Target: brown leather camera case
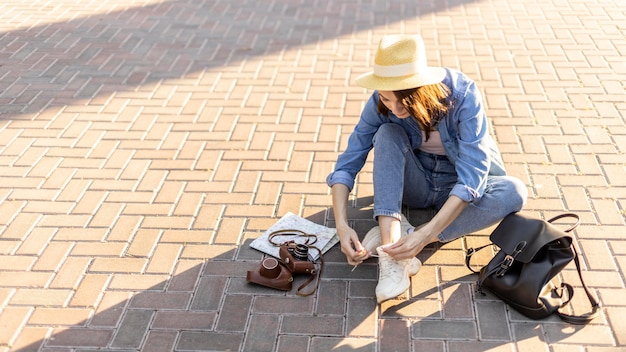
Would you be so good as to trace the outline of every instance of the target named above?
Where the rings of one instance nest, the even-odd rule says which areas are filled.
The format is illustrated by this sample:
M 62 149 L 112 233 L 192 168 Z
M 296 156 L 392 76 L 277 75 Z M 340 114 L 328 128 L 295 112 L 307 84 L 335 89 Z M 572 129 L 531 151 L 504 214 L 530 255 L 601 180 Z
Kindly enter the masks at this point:
M 268 257 L 263 260 L 260 265 L 253 270 L 247 271 L 246 280 L 253 283 L 272 288 L 286 291 L 291 290 L 293 279 L 291 271 L 286 266 L 281 264 L 276 258 L 270 258 Z

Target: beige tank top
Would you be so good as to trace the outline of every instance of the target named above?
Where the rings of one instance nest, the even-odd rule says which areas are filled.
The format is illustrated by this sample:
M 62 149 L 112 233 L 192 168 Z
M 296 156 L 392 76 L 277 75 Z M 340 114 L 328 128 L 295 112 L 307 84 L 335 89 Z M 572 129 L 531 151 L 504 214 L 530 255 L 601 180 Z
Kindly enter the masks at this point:
M 431 131 L 429 137 L 428 141 L 426 141 L 426 136 L 424 131 L 421 131 L 422 137 L 422 144 L 418 149 L 424 152 L 437 155 L 445 155 L 445 151 L 442 143 L 440 133 L 437 131 Z

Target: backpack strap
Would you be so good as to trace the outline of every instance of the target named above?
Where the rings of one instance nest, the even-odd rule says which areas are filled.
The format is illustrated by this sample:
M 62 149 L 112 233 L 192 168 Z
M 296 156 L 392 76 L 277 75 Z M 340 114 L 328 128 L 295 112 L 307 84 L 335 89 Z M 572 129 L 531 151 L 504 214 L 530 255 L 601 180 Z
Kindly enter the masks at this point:
M 568 305 L 574 294 L 574 290 L 571 285 L 564 283 L 561 286 L 567 288 L 569 297 L 567 301 L 556 311 L 557 315 L 564 321 L 573 324 L 586 324 L 598 316 L 601 306 L 594 296 L 591 293 L 584 281 L 579 258 L 575 247 L 573 244 L 570 246 L 574 253 L 574 260 L 580 281 L 592 308 L 590 312 L 580 315 L 571 315 L 561 312 L 560 309 Z M 568 233 L 575 229 L 580 223 L 580 217 L 574 213 L 565 213 L 556 216 L 547 221 L 551 223 L 562 218 L 570 217 L 576 219 L 576 222 L 563 232 Z
M 476 253 L 481 250 L 485 248 L 494 245 L 492 244 L 488 244 L 477 248 L 470 248 L 466 251 L 465 256 L 465 263 L 467 268 L 474 273 L 478 273 L 481 272 L 476 270 L 471 267 L 471 257 Z
M 571 247 L 574 252 L 574 261 L 576 265 L 577 271 L 584 290 L 591 305 L 592 309 L 590 312 L 580 315 L 571 315 L 561 312 L 560 309 L 568 305 L 574 294 L 574 290 L 572 286 L 567 284 L 562 284 L 562 287 L 567 287 L 569 298 L 556 312 L 561 319 L 566 322 L 579 325 L 586 324 L 590 322 L 598 316 L 601 306 L 592 294 L 584 282 L 577 252 L 573 244 Z
M 558 215 L 548 220 L 547 221 L 547 222 L 552 223 L 557 220 L 564 218 L 568 218 L 567 217 L 576 219 L 576 222 L 564 231 L 564 232 L 568 233 L 575 229 L 580 223 L 580 218 L 577 214 L 573 213 L 565 213 Z

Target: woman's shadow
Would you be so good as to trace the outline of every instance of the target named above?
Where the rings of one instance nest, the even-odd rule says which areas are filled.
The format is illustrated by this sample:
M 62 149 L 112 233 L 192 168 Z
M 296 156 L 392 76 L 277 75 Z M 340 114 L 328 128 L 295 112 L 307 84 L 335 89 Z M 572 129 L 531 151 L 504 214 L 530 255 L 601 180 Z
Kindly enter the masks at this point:
M 563 325 L 559 318 L 555 315 L 539 321 L 525 317 L 508 306 L 493 294 L 477 292 L 475 283 L 478 276 L 466 268 L 465 255 L 468 248 L 475 248 L 490 243 L 489 235 L 496 225 L 447 243 L 434 243 L 427 246 L 416 256 L 423 264 L 419 272 L 412 278 L 409 290 L 400 296 L 377 305 L 373 305 L 369 314 L 378 315 L 378 349 L 385 350 L 394 346 L 386 346 L 385 334 L 397 335 L 397 331 L 387 331 L 387 325 L 394 329 L 406 329 L 405 334 L 412 340 L 447 340 L 450 350 L 464 350 L 471 345 L 480 345 L 484 348 L 494 348 L 517 341 L 534 339 L 546 344 L 564 339 L 577 333 L 581 328 L 573 327 L 568 333 L 562 329 Z M 376 223 L 373 219 L 373 196 L 355 199 L 353 206 L 348 212 L 351 223 L 361 239 Z M 418 226 L 431 220 L 436 213 L 436 209 L 418 209 L 404 207 L 402 211 L 413 226 Z M 373 292 L 377 281 L 377 258 L 371 258 L 358 268 L 367 270 L 370 284 L 367 288 Z M 489 262 L 497 248 L 485 249 L 472 257 L 472 269 L 478 270 Z M 432 348 L 428 343 L 416 342 L 413 349 Z M 339 258 L 345 262 L 345 258 L 336 245 L 333 249 Z M 386 324 L 407 318 L 409 324 Z M 328 220 L 328 226 L 332 226 L 334 219 Z
M 312 351 L 366 351 L 391 350 L 397 347 L 393 341 L 421 351 L 427 344 L 447 342 L 451 349 L 460 349 L 466 344 L 480 344 L 484 338 L 493 347 L 508 344 L 521 339 L 559 340 L 559 324 L 543 325 L 517 315 L 493 297 L 476 296 L 473 289 L 475 277 L 463 265 L 465 239 L 443 245 L 431 244 L 417 257 L 425 264 L 413 279 L 407 295 L 377 305 L 375 295 L 378 271 L 376 258 L 369 259 L 355 270 L 348 263 L 337 244 L 324 255 L 325 265 L 319 287 L 311 296 L 301 297 L 296 294 L 296 288 L 306 280 L 305 276 L 294 277 L 293 290 L 284 292 L 246 282 L 246 271 L 254 269 L 265 255 L 249 246 L 253 239 L 249 238 L 239 245 L 214 248 L 213 254 L 151 287 L 137 292 L 104 309 L 97 309 L 93 316 L 68 328 L 55 330 L 49 337 L 18 349 L 24 351 L 73 346 L 87 349 L 100 348 L 143 350 L 159 347 L 166 350 L 225 350 L 258 351 L 286 350 L 295 343 L 306 346 Z M 371 196 L 354 200 L 348 215 L 352 225 L 361 237 L 376 224 L 372 217 Z M 310 221 L 330 227 L 335 226 L 331 208 L 304 217 Z M 413 226 L 428 221 L 434 212 L 430 210 L 404 209 Z M 486 238 L 478 236 L 475 241 L 487 242 Z

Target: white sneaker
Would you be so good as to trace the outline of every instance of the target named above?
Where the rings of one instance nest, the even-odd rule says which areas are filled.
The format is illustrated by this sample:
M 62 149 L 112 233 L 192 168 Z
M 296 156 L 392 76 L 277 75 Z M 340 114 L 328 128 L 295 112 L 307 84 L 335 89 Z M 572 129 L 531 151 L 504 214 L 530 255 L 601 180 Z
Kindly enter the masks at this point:
M 408 220 L 403 213 L 402 215 L 401 213 L 401 230 L 402 236 L 409 234 L 409 230 L 411 233 L 415 228 L 414 226 L 410 224 Z
M 379 226 L 375 226 L 367 233 L 361 243 L 366 250 L 373 253 L 377 247 L 382 246 L 381 239 L 381 234 Z M 416 228 L 410 224 L 404 214 L 401 214 L 401 235 L 404 236 L 408 234 L 410 230 Z
M 416 257 L 414 257 L 410 259 L 410 261 L 408 265 L 408 272 L 409 276 L 413 276 L 417 274 L 418 273 L 420 269 L 422 264 L 420 260 Z
M 362 246 L 364 247 L 366 251 L 374 253 L 377 247 L 382 246 L 381 239 L 381 232 L 379 226 L 375 226 L 367 232 L 365 236 L 361 242 Z
M 378 304 L 389 299 L 396 297 L 406 291 L 410 285 L 410 281 L 409 277 L 416 274 L 419 270 L 421 266 L 421 262 L 416 258 L 397 261 L 378 247 L 377 252 L 379 256 L 379 276 L 378 283 L 375 290 Z

